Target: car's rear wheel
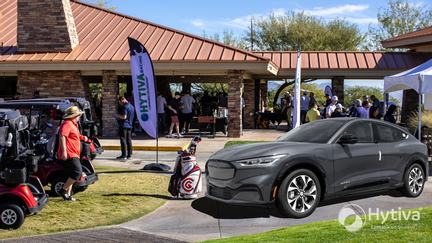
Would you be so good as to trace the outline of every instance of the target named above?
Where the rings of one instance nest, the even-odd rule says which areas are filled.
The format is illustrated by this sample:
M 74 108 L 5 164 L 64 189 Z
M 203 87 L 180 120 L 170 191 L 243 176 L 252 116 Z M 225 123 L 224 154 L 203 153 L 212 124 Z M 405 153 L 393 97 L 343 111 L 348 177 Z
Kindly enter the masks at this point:
M 13 204 L 1 204 L 0 207 L 0 228 L 5 229 L 18 229 L 24 222 L 25 216 L 22 208 L 17 205 Z
M 424 171 L 422 167 L 417 163 L 415 163 L 409 167 L 408 168 L 405 173 L 404 178 L 404 185 L 402 189 L 402 191 L 406 197 L 418 197 L 422 193 L 426 179 L 425 176 L 426 176 Z
M 320 200 L 321 190 L 321 185 L 316 175 L 312 171 L 305 169 L 300 169 L 292 172 L 284 179 L 279 188 L 276 200 L 278 206 L 281 213 L 288 217 L 299 218 L 307 217 L 314 212 Z

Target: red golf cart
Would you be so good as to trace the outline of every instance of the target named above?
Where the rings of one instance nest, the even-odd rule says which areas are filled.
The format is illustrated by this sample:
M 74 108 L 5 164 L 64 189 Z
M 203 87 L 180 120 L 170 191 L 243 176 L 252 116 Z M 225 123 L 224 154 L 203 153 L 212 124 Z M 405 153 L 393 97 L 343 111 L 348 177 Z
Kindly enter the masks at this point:
M 7 229 L 17 229 L 22 225 L 27 215 L 38 213 L 48 202 L 48 198 L 41 183 L 37 177 L 29 175 L 37 170 L 37 165 L 40 157 L 35 155 L 33 150 L 30 147 L 29 135 L 27 118 L 15 110 L 8 110 L 0 109 L 0 228 Z

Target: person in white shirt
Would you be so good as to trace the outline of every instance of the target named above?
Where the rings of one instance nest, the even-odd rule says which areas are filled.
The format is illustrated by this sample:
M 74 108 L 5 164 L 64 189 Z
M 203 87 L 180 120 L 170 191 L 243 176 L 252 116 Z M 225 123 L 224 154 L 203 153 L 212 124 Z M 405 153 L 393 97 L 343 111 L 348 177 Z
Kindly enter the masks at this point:
M 181 109 L 181 113 L 180 126 L 180 130 L 186 133 L 190 132 L 189 131 L 190 123 L 193 117 L 193 104 L 196 103 L 195 99 L 188 93 L 190 92 L 184 92 L 184 94 L 181 99 L 181 102 L 183 105 Z
M 157 106 L 158 120 L 158 124 L 159 132 L 160 132 L 164 133 L 166 130 L 166 118 L 165 109 L 167 106 L 167 102 L 165 98 L 159 93 L 161 92 L 157 92 Z
M 335 111 L 337 103 L 338 103 L 338 97 L 336 96 L 332 96 L 331 99 L 331 104 L 327 106 L 325 113 L 326 118 L 331 118 L 332 113 Z
M 306 95 L 308 94 L 307 91 L 303 91 L 303 96 L 301 97 L 300 104 L 301 111 L 300 115 L 301 121 L 302 124 L 306 123 L 306 115 L 308 111 L 309 107 L 309 101 L 310 101 L 308 96 Z

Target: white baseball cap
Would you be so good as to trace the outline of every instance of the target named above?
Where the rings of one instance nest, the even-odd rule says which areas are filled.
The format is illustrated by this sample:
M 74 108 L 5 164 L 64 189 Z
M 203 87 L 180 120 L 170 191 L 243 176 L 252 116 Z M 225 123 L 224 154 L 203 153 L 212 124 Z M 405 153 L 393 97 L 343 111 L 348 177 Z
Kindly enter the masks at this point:
M 338 101 L 338 97 L 336 96 L 332 96 L 331 99 L 332 100 Z

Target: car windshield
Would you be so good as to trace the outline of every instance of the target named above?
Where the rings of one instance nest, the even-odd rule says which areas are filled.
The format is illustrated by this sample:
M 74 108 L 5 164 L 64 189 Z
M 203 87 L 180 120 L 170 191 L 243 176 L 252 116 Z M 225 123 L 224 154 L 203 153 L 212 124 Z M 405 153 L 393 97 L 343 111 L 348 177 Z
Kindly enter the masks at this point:
M 300 126 L 292 130 L 278 139 L 278 141 L 298 142 L 313 143 L 327 143 L 332 136 L 336 132 L 345 124 L 346 124 L 346 120 L 330 119 L 322 120 L 309 123 Z

